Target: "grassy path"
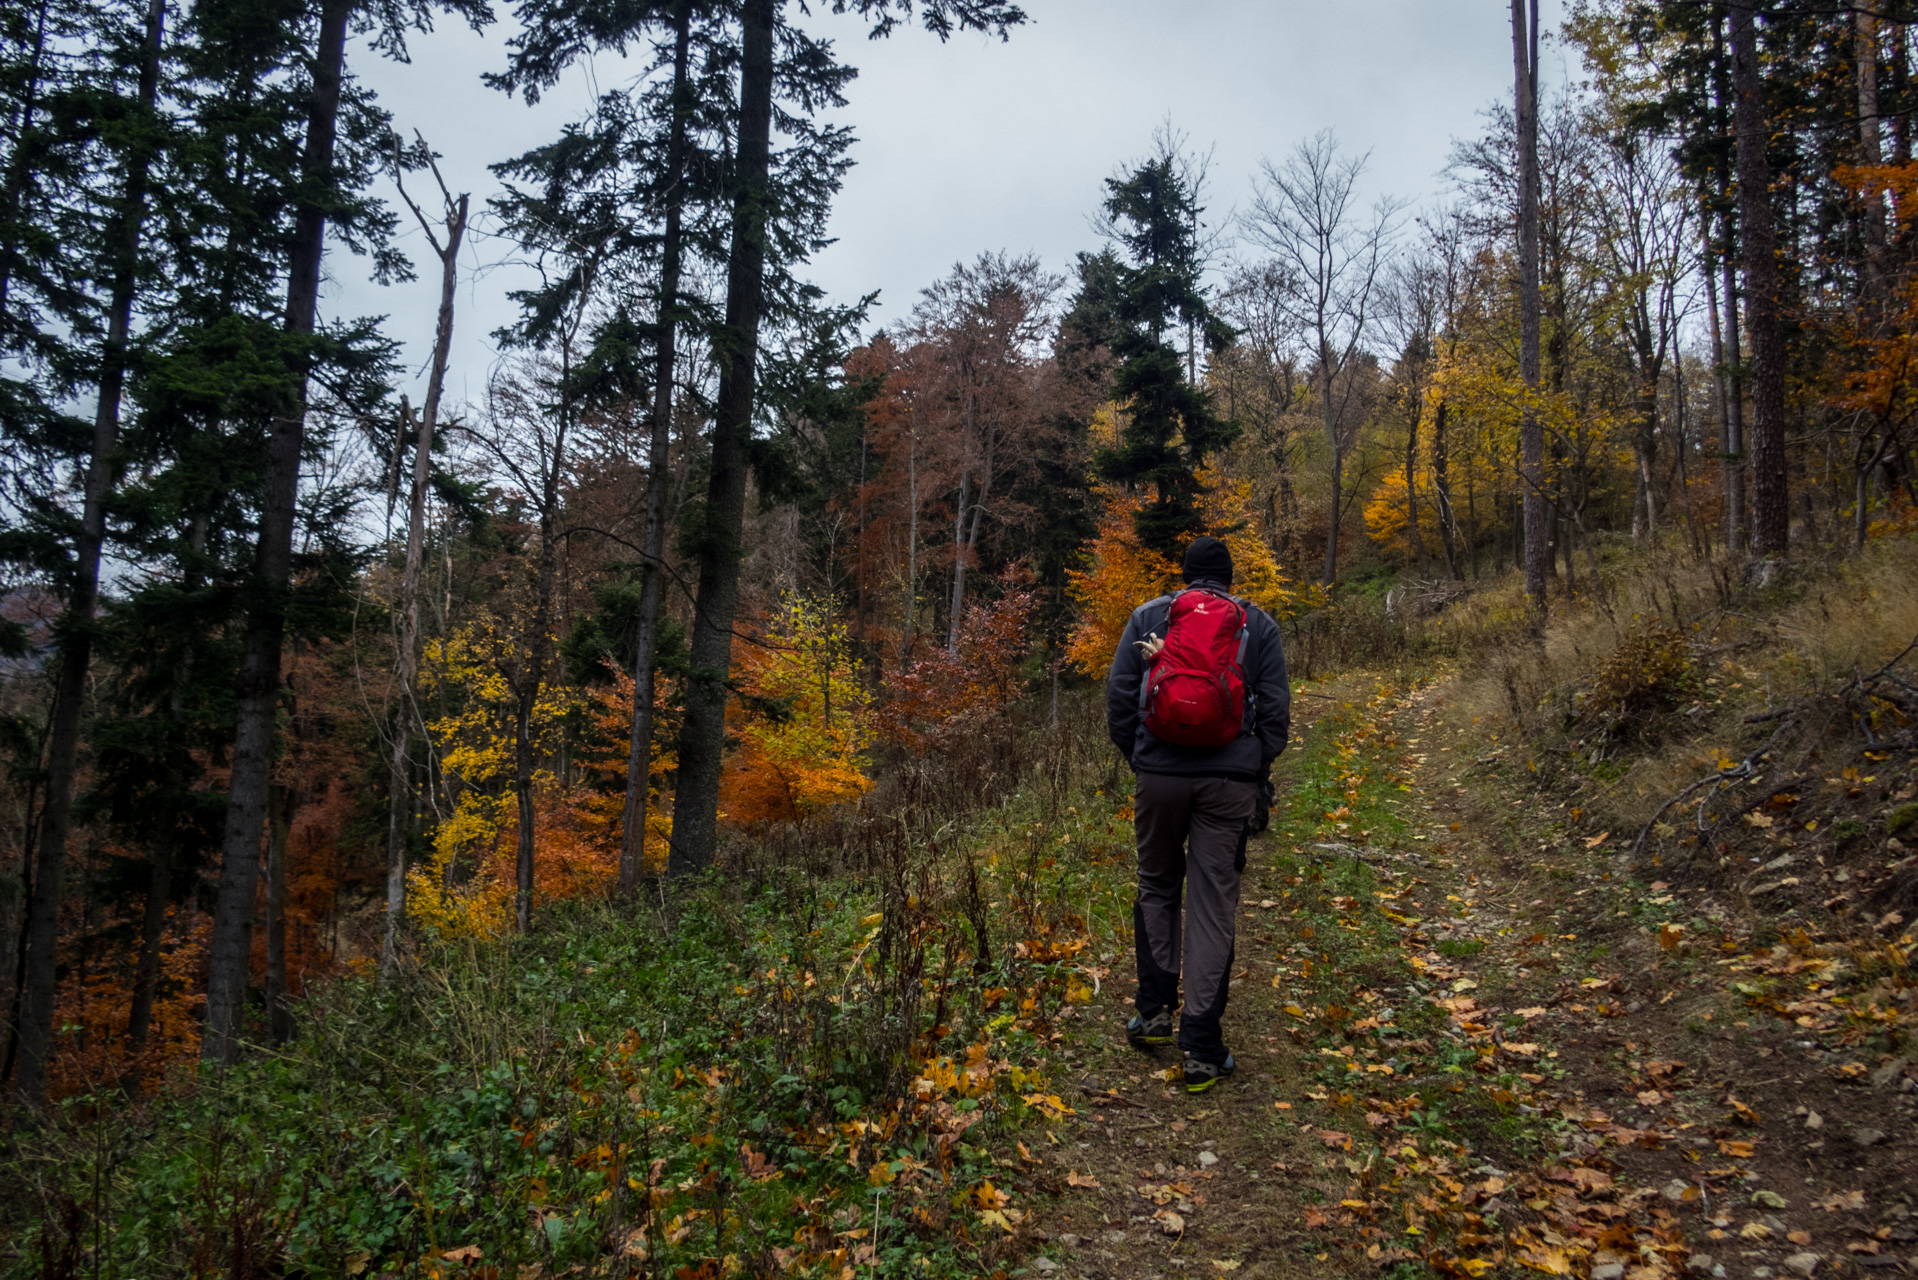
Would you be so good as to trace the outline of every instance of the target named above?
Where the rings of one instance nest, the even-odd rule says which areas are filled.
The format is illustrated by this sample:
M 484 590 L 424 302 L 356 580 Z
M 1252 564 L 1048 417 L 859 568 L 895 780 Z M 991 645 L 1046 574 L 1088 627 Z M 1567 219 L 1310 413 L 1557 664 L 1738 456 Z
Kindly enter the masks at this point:
M 1610 834 L 1583 830 L 1577 814 L 1534 788 L 1530 771 L 1453 701 L 1446 682 L 1377 686 L 1353 680 L 1304 692 L 1299 738 L 1281 770 L 1282 812 L 1250 852 L 1227 1037 L 1241 1064 L 1234 1081 L 1194 1099 L 1175 1089 L 1176 1053 L 1140 1054 L 1123 1044 L 1130 957 L 1112 944 L 1104 994 L 1067 1023 L 1078 1114 L 1056 1128 L 1047 1154 L 1065 1194 L 1034 1218 L 1041 1274 L 1095 1277 L 1549 1274 L 1628 1280 L 1678 1275 L 1785 1276 L 1902 1269 L 1917 1249 L 1909 1043 L 1873 1021 L 1860 990 L 1910 986 L 1904 949 L 1778 934 L 1710 894 L 1631 878 Z

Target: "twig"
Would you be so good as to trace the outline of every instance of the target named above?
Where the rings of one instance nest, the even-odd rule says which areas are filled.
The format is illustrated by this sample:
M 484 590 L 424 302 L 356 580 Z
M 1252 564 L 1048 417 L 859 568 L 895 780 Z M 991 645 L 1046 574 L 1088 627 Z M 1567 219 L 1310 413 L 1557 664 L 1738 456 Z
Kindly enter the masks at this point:
M 1149 1111 L 1150 1107 L 1144 1104 L 1110 1093 L 1100 1093 L 1081 1085 L 1080 1092 L 1093 1101 L 1103 1104 L 1114 1104 Z

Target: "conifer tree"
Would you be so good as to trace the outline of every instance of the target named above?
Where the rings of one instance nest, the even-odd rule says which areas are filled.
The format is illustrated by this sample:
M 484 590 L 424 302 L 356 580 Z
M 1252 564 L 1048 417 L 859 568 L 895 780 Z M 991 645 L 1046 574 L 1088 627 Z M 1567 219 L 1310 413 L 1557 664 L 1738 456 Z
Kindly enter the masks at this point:
M 741 7 L 738 133 L 728 185 L 732 217 L 728 242 L 726 310 L 712 342 L 720 373 L 707 495 L 695 543 L 700 571 L 690 645 L 691 670 L 680 742 L 670 873 L 677 877 L 709 865 L 716 847 L 719 782 L 724 755 L 726 688 L 736 611 L 753 424 L 758 407 L 757 382 L 761 323 L 769 307 L 792 301 L 769 262 L 793 261 L 824 237 L 821 227 L 801 222 L 798 236 L 779 236 L 776 216 L 796 194 L 822 205 L 836 188 L 843 166 L 832 165 L 776 183 L 771 144 L 775 101 L 775 37 L 781 27 L 782 0 L 745 0 Z M 834 12 L 855 12 L 869 19 L 876 38 L 917 14 L 927 29 L 944 40 L 957 28 L 1004 33 L 1025 18 L 1017 6 L 997 0 L 834 0 Z M 795 61 L 778 90 L 802 109 L 781 119 L 782 129 L 805 128 L 814 109 L 836 103 L 848 74 L 821 45 L 817 57 Z
M 1174 337 L 1184 328 L 1197 334 L 1210 352 L 1229 345 L 1233 332 L 1210 308 L 1201 274 L 1197 202 L 1175 156 L 1164 150 L 1125 176 L 1108 180 L 1104 210 L 1122 257 L 1112 288 L 1110 349 L 1116 362 L 1111 391 L 1120 404 L 1123 421 L 1117 446 L 1101 451 L 1095 462 L 1103 477 L 1133 487 L 1151 486 L 1155 497 L 1135 512 L 1135 530 L 1143 545 L 1174 558 L 1200 526 L 1198 470 L 1209 456 L 1235 440 L 1238 429 L 1215 412 L 1212 393 L 1188 378 Z
M 237 688 L 237 710 L 221 875 L 212 931 L 203 1055 L 212 1062 L 231 1063 L 239 1052 L 260 863 L 259 848 L 267 817 L 281 659 L 293 565 L 293 546 L 311 376 L 324 347 L 317 332 L 319 290 L 329 221 L 350 234 L 357 216 L 361 230 L 379 236 L 392 224 L 358 194 L 385 159 L 353 154 L 353 143 L 382 131 L 357 127 L 371 103 L 347 79 L 345 56 L 348 31 L 357 19 L 373 30 L 376 48 L 404 57 L 406 29 L 431 29 L 432 0 L 319 0 L 304 79 L 304 133 L 295 167 L 292 230 L 285 263 L 285 299 L 281 319 L 285 356 L 280 395 L 264 444 L 258 539 L 247 591 L 246 621 Z M 445 5 L 479 27 L 492 17 L 483 0 L 445 0 Z M 345 164 L 341 164 L 342 113 L 351 120 Z M 390 275 L 398 266 L 389 253 L 375 263 Z

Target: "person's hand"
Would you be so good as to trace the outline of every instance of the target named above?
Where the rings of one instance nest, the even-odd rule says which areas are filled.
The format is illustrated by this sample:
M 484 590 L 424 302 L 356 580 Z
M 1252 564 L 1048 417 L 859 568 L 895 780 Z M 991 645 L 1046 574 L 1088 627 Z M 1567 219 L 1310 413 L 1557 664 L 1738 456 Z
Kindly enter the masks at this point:
M 1271 810 L 1276 798 L 1276 792 L 1269 771 L 1257 785 L 1254 813 L 1250 829 L 1251 834 L 1260 834 L 1269 827 Z

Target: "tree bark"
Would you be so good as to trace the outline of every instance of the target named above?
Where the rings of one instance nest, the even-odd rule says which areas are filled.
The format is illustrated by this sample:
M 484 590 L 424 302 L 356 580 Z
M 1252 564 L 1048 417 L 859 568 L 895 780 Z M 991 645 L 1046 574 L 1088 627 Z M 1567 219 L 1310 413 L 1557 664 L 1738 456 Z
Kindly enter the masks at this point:
M 462 192 L 456 203 L 441 183 L 446 212 L 446 243 L 441 246 L 418 207 L 408 200 L 442 263 L 441 294 L 430 375 L 416 437 L 400 604 L 401 633 L 398 645 L 399 705 L 394 725 L 389 777 L 390 794 L 385 915 L 380 965 L 382 976 L 390 976 L 397 962 L 399 932 L 404 918 L 406 894 L 406 849 L 413 813 L 410 760 L 411 730 L 419 713 L 415 703 L 420 625 L 420 591 L 427 490 L 430 482 L 431 452 L 450 351 L 454 322 L 458 255 L 469 212 L 469 195 Z M 402 397 L 402 426 L 411 425 L 410 408 Z
M 25 935 L 26 958 L 20 1027 L 18 1091 L 33 1106 L 44 1106 L 53 1041 L 59 919 L 63 898 L 67 847 L 84 706 L 99 595 L 99 568 L 104 540 L 106 504 L 115 479 L 120 403 L 124 391 L 151 156 L 143 147 L 130 156 L 116 220 L 114 273 L 105 340 L 101 352 L 95 420 L 86 477 L 72 591 L 58 624 L 59 658 L 55 700 L 49 731 L 46 791 Z M 156 104 L 165 11 L 164 0 L 149 0 L 139 92 L 142 112 L 151 112 Z
M 948 652 L 956 654 L 958 650 L 968 556 L 968 549 L 964 536 L 968 507 L 970 472 L 962 470 L 958 502 L 955 519 L 954 558 L 954 577 L 948 629 Z
M 287 410 L 275 419 L 267 446 L 265 490 L 241 656 L 227 819 L 222 842 L 222 867 L 211 937 L 207 1010 L 201 1052 L 207 1061 L 228 1065 L 238 1058 L 251 953 L 251 937 L 269 787 L 287 593 L 289 584 L 308 377 L 307 358 L 302 354 L 290 373 Z M 285 330 L 303 336 L 314 332 L 326 226 L 324 195 L 333 169 L 347 28 L 356 0 L 327 0 L 321 14 L 302 163 L 302 190 L 308 193 L 297 208 L 290 262 Z
M 917 529 L 919 509 L 916 471 L 917 409 L 909 410 L 908 443 L 908 531 L 907 567 L 904 598 L 904 608 L 900 637 L 899 666 L 903 670 L 910 658 L 917 607 L 916 589 L 917 577 Z
M 1320 331 L 1320 376 L 1322 421 L 1331 453 L 1331 480 L 1330 511 L 1322 582 L 1329 589 L 1335 586 L 1340 528 L 1343 511 L 1343 468 L 1345 452 L 1332 396 L 1332 384 L 1330 344 L 1326 341 L 1322 325 Z
M 648 475 L 640 608 L 634 670 L 635 696 L 630 739 L 620 863 L 621 892 L 633 893 L 645 871 L 644 850 L 650 798 L 650 757 L 654 726 L 655 672 L 659 605 L 662 592 L 665 518 L 664 503 L 674 399 L 674 380 L 682 243 L 686 133 L 692 104 L 689 82 L 691 0 L 681 0 L 676 4 L 672 115 L 668 144 L 654 395 L 648 455 Z
M 1520 373 L 1528 398 L 1520 422 L 1520 473 L 1526 594 L 1535 607 L 1543 608 L 1551 569 L 1544 481 L 1544 444 L 1535 402 L 1540 380 L 1540 300 L 1538 122 L 1538 0 L 1511 0 L 1519 164 L 1518 233 L 1520 269 Z
M 1878 83 L 1878 18 L 1870 7 L 1854 4 L 1854 34 L 1859 126 L 1860 162 L 1867 167 L 1882 164 L 1881 128 Z M 1886 276 L 1886 221 L 1882 187 L 1874 180 L 1865 191 L 1864 236 L 1866 246 L 1865 265 L 1865 293 L 1868 304 L 1881 297 Z
M 679 751 L 679 772 L 669 873 L 677 878 L 709 866 L 716 850 L 718 790 L 723 760 L 727 690 L 737 600 L 743 517 L 749 479 L 748 448 L 756 389 L 756 361 L 764 288 L 774 66 L 774 30 L 779 0 L 744 0 L 741 10 L 742 46 L 739 123 L 725 321 L 714 341 L 720 369 L 707 508 L 699 546 L 700 570 L 690 649 L 691 670 Z
M 292 825 L 298 804 L 297 792 L 289 784 L 272 784 L 269 798 L 266 901 L 267 922 L 265 996 L 269 1039 L 274 1043 L 285 1043 L 292 1039 L 292 1023 L 287 971 L 285 907 L 286 903 L 286 860 Z
M 1448 403 L 1441 399 L 1435 411 L 1432 451 L 1437 518 L 1449 577 L 1456 582 L 1462 580 L 1456 545 L 1456 518 L 1452 504 L 1449 473 Z
M 540 547 L 536 584 L 536 601 L 529 634 L 522 642 L 525 657 L 518 676 L 515 730 L 515 789 L 517 812 L 515 923 L 518 933 L 530 932 L 536 851 L 535 752 L 531 726 L 543 685 L 549 655 L 557 565 L 558 480 L 562 472 L 564 442 L 569 423 L 570 405 L 564 391 L 551 463 L 544 477 L 540 517 Z M 562 386 L 570 385 L 570 360 L 562 363 Z
M 1789 488 L 1785 447 L 1785 354 L 1767 150 L 1768 135 L 1756 38 L 1754 8 L 1748 1 L 1730 7 L 1733 60 L 1739 201 L 1746 293 L 1746 322 L 1752 354 L 1752 407 L 1751 444 L 1753 551 L 1757 556 L 1782 555 L 1789 549 Z
M 1407 491 L 1406 495 L 1408 524 L 1419 573 L 1423 576 L 1427 572 L 1428 556 L 1419 521 L 1416 488 L 1419 427 L 1422 414 L 1423 396 L 1419 394 L 1415 381 L 1412 398 L 1412 410 L 1408 418 L 1408 433 L 1404 456 L 1404 468 Z

